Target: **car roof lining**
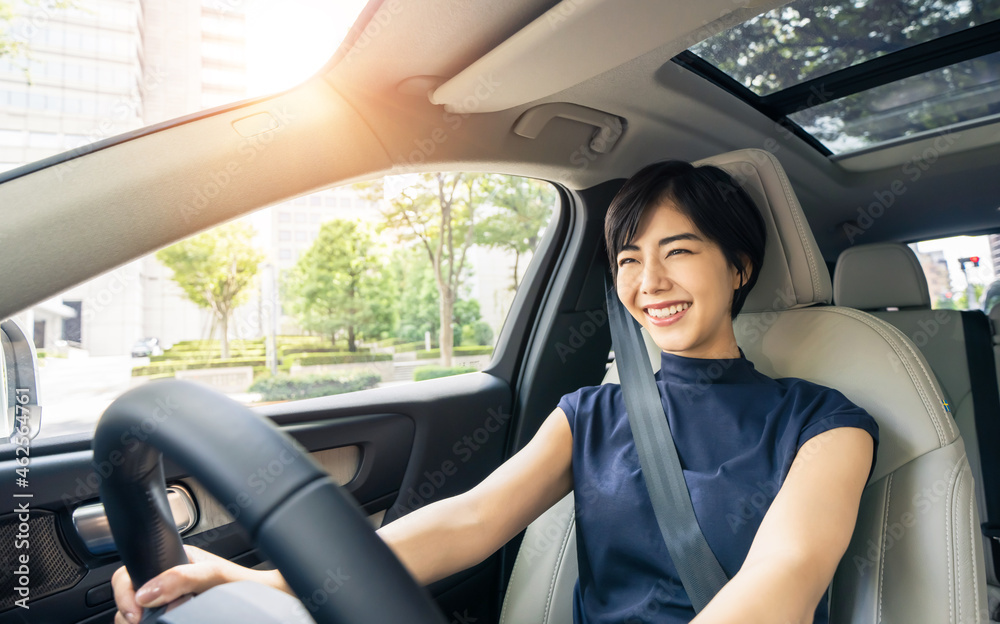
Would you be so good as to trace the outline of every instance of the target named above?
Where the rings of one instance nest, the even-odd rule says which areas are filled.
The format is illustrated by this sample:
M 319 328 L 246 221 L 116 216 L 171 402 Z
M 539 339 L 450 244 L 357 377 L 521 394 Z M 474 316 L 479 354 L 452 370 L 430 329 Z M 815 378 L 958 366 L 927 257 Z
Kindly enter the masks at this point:
M 419 11 L 403 11 L 386 22 L 381 32 L 349 57 L 351 45 L 341 46 L 340 57 L 303 84 L 287 92 L 176 120 L 124 140 L 109 139 L 100 149 L 0 184 L 0 209 L 7 237 L 21 253 L 8 253 L 0 283 L 5 294 L 0 318 L 13 314 L 85 280 L 190 235 L 248 212 L 337 184 L 408 171 L 471 170 L 539 177 L 579 190 L 629 176 L 647 163 L 667 158 L 698 159 L 744 147 L 764 148 L 779 157 L 798 195 L 820 246 L 829 259 L 851 243 L 928 238 L 995 227 L 1000 132 L 959 132 L 958 142 L 939 152 L 927 169 L 911 164 L 926 153 L 926 145 L 915 141 L 854 157 L 865 161 L 830 161 L 794 135 L 776 130 L 773 121 L 717 86 L 671 62 L 672 50 L 656 49 L 548 97 L 498 112 L 458 115 L 430 103 L 425 94 L 397 91 L 401 79 L 459 70 L 484 55 L 485 42 L 503 41 L 550 7 L 553 3 L 426 0 Z M 240 147 L 246 141 L 232 130 L 232 122 L 253 113 L 286 108 L 298 119 L 242 169 L 245 175 L 190 219 L 178 218 L 195 190 L 234 160 L 243 163 Z M 525 109 L 547 102 L 569 102 L 627 119 L 625 134 L 607 155 L 586 152 L 594 128 L 568 119 L 554 118 L 534 140 L 513 134 L 512 128 Z M 845 224 L 856 222 L 897 179 L 907 188 L 853 241 L 846 235 Z M 393 0 L 367 8 L 355 29 L 355 41 L 362 23 Z M 398 56 L 395 41 L 419 45 L 411 55 Z M 479 15 L 495 16 L 495 28 Z M 449 48 L 448 35 L 455 36 L 456 49 Z M 973 134 L 989 138 L 977 146 Z

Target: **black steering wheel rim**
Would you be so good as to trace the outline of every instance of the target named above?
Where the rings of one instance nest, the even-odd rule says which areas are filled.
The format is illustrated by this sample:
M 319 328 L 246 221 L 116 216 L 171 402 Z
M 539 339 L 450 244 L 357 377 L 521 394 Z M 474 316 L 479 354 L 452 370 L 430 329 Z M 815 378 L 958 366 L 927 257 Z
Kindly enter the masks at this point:
M 188 562 L 167 502 L 162 459 L 164 454 L 201 483 L 231 514 L 281 573 L 318 624 L 359 624 L 370 621 L 442 624 L 446 621 L 423 587 L 419 586 L 372 528 L 358 506 L 296 442 L 267 419 L 223 395 L 203 386 L 181 380 L 164 380 L 144 384 L 121 395 L 104 412 L 96 428 L 93 444 L 94 464 L 101 479 L 99 490 L 114 539 L 135 588 L 171 567 Z M 279 479 L 251 481 L 251 476 L 276 459 L 284 466 Z

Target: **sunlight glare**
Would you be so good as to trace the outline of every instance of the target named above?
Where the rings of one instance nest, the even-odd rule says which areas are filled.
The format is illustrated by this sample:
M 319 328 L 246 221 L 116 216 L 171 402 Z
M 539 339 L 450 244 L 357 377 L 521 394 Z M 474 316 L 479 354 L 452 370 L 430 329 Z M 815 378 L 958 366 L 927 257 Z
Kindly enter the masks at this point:
M 270 94 L 291 88 L 307 79 L 321 68 L 333 54 L 366 4 L 366 0 L 250 0 L 246 5 L 247 98 Z

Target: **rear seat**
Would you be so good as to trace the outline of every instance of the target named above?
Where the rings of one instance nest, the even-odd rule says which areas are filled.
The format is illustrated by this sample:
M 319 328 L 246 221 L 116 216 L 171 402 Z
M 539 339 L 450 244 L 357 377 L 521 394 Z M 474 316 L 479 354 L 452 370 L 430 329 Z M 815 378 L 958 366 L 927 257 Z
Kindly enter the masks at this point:
M 1000 418 L 997 365 L 989 319 L 980 311 L 932 310 L 927 282 L 916 255 L 908 246 L 896 242 L 854 246 L 843 251 L 838 258 L 834 278 L 834 305 L 864 310 L 897 327 L 920 349 L 936 375 L 949 401 L 952 413 L 962 436 L 977 485 L 977 499 L 981 521 L 996 526 L 1000 519 Z M 991 615 L 996 620 L 1000 601 L 1000 583 L 996 566 L 1000 561 L 1000 541 L 983 536 Z

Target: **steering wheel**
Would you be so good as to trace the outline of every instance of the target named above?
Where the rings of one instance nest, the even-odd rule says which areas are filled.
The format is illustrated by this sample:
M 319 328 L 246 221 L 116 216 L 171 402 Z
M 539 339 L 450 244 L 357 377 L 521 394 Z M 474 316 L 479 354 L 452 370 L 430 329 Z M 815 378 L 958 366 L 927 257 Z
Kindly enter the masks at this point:
M 188 562 L 167 501 L 162 459 L 165 455 L 199 481 L 249 534 L 254 542 L 275 565 L 318 624 L 360 624 L 368 622 L 408 622 L 418 624 L 445 624 L 445 619 L 424 588 L 420 587 L 374 530 L 358 506 L 296 442 L 267 419 L 223 395 L 193 382 L 165 380 L 144 384 L 121 395 L 102 413 L 93 442 L 94 465 L 102 479 L 99 490 L 114 539 L 135 588 L 171 567 Z M 269 482 L 251 477 L 275 462 L 282 467 L 279 476 Z

